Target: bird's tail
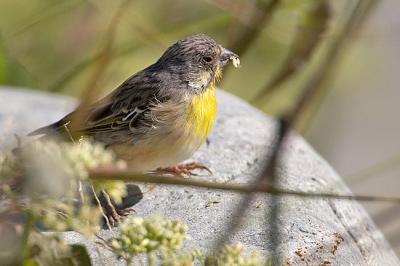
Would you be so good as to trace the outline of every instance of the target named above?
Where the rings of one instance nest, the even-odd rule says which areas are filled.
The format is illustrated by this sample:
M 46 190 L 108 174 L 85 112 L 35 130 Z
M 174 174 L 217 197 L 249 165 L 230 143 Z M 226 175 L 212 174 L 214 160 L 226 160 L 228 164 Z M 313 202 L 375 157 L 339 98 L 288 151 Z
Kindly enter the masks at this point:
M 54 135 L 60 132 L 60 130 L 63 126 L 64 124 L 65 123 L 61 120 L 54 123 L 37 129 L 29 133 L 28 132 L 28 136 L 45 135 Z

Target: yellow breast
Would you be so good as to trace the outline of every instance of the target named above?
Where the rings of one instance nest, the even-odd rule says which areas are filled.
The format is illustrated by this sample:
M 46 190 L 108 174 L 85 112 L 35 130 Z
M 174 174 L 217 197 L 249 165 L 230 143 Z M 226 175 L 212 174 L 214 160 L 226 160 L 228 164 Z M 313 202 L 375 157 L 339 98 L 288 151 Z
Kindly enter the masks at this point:
M 216 108 L 215 87 L 212 83 L 204 92 L 194 96 L 189 103 L 186 112 L 186 121 L 187 129 L 193 134 L 197 135 L 200 139 L 205 140 L 211 131 L 214 123 L 216 112 Z

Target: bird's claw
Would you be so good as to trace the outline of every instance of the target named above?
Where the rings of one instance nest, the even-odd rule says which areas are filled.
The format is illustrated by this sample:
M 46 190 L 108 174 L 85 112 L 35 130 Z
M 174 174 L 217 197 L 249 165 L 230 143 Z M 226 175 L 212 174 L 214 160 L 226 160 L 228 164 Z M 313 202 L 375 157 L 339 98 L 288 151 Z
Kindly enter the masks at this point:
M 163 174 L 170 174 L 181 177 L 190 176 L 198 176 L 198 174 L 193 172 L 195 170 L 202 170 L 206 171 L 211 175 L 212 175 L 212 171 L 207 167 L 201 164 L 197 163 L 189 163 L 185 164 L 182 164 L 174 166 L 175 167 L 159 168 L 155 171 Z
M 132 208 L 127 208 L 119 210 L 114 207 L 113 209 L 109 211 L 106 215 L 109 222 L 111 226 L 114 226 L 123 220 L 123 218 L 127 216 L 132 213 L 133 213 L 137 212 Z

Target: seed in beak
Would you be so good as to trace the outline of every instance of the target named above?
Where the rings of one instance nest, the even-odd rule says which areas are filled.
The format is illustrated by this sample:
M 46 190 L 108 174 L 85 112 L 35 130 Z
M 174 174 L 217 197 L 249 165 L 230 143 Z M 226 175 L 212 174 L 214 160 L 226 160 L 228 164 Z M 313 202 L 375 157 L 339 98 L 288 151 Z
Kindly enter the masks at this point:
M 239 56 L 225 48 L 224 49 L 221 45 L 220 48 L 221 46 L 221 59 L 220 59 L 224 67 L 229 61 L 232 61 L 234 67 L 236 68 L 240 66 L 240 61 Z
M 233 57 L 229 59 L 232 60 L 232 63 L 235 68 L 241 67 L 240 66 L 240 61 L 239 57 Z

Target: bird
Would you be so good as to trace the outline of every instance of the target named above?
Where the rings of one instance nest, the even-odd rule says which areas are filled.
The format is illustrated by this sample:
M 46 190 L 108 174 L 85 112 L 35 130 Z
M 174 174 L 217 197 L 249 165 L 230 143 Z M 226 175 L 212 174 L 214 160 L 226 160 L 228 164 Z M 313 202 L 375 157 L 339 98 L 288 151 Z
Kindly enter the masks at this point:
M 196 34 L 184 38 L 171 45 L 156 62 L 131 76 L 105 97 L 90 104 L 84 108 L 82 123 L 78 127 L 70 128 L 71 122 L 77 110 L 71 112 L 57 122 L 33 131 L 28 135 L 65 135 L 66 131 L 70 132 L 74 136 L 86 136 L 103 143 L 114 152 L 117 157 L 126 161 L 130 168 L 138 172 L 150 172 L 155 170 L 178 174 L 193 174 L 192 170 L 197 169 L 210 170 L 201 164 L 193 163 L 178 165 L 183 161 L 190 158 L 199 147 L 205 142 L 213 127 L 216 114 L 216 86 L 221 79 L 223 69 L 231 61 L 236 68 L 240 65 L 239 55 L 225 48 L 210 37 L 204 34 Z

